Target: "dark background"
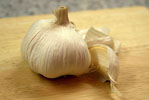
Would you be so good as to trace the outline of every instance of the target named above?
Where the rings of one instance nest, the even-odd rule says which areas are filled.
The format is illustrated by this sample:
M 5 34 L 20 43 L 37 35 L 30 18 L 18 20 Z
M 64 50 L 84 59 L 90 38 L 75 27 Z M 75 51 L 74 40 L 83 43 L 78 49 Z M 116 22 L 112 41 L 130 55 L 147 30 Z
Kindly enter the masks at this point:
M 88 10 L 104 9 L 109 8 L 127 7 L 130 6 L 148 6 L 149 4 L 149 0 L 0 0 L 0 18 L 5 17 L 25 16 L 31 15 L 42 14 L 47 14 L 52 12 L 52 9 L 56 8 L 56 7 L 61 5 L 63 6 L 67 6 L 69 9 L 69 11 L 73 11 Z

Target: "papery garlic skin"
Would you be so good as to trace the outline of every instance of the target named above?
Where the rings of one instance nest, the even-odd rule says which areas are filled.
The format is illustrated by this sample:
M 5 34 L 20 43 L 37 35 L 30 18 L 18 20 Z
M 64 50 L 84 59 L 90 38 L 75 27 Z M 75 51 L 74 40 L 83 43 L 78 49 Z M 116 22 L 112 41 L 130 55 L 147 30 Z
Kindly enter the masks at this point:
M 87 44 L 77 31 L 76 31 L 71 23 L 69 23 L 65 25 L 58 25 L 56 24 L 56 20 L 51 19 L 49 20 L 41 20 L 32 25 L 22 42 L 22 55 L 28 62 L 30 66 L 33 71 L 43 75 L 44 76 L 48 78 L 54 78 L 65 75 L 78 75 L 86 73 L 89 71 L 89 67 L 91 60 L 90 55 Z
M 85 40 L 87 43 L 88 47 L 90 47 L 97 44 L 101 44 L 106 45 L 112 48 L 114 48 L 113 39 L 112 37 L 108 35 L 108 31 L 107 33 L 104 33 L 100 30 L 104 30 L 102 31 L 106 32 L 106 30 L 101 28 L 102 29 L 98 29 L 98 30 L 92 27 L 87 31 L 87 33 L 85 35 Z

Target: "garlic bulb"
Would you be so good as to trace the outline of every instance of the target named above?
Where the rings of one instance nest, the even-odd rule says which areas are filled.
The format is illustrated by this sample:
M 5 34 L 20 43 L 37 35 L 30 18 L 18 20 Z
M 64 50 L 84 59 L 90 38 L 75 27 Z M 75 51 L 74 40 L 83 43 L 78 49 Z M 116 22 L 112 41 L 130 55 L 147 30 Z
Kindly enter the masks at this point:
M 87 44 L 84 40 L 76 30 L 74 25 L 70 22 L 69 23 L 68 14 L 68 9 L 65 7 L 59 7 L 53 11 L 56 17 L 56 19 L 41 20 L 33 24 L 24 38 L 22 42 L 22 48 L 21 46 L 22 55 L 28 62 L 32 70 L 37 73 L 41 74 L 46 77 L 49 78 L 54 78 L 65 75 L 79 75 L 88 72 L 91 61 L 91 59 Z

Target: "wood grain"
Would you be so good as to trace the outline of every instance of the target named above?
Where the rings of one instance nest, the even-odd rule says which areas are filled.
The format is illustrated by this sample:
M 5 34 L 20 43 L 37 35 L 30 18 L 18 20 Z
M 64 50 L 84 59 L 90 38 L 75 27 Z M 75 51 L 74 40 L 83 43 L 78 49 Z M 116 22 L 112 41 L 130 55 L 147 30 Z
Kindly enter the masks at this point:
M 110 88 L 109 83 L 105 83 L 99 82 L 99 78 L 96 74 L 92 74 L 84 75 L 80 77 L 75 77 L 71 76 L 63 78 L 53 79 L 47 79 L 33 72 L 29 69 L 29 65 L 23 60 L 20 53 L 20 49 L 21 41 L 31 24 L 36 21 L 40 19 L 45 19 L 55 17 L 52 15 L 38 15 L 40 16 L 35 16 L 12 18 L 8 18 L 0 19 L 0 81 L 0 100 L 111 100 L 110 94 Z M 69 14 L 71 20 L 75 23 L 79 30 L 80 29 L 88 28 L 92 26 L 97 27 L 108 26 L 111 30 L 110 35 L 122 42 L 121 51 L 119 55 L 120 69 L 120 75 L 118 81 L 119 84 L 118 87 L 122 94 L 127 97 L 128 100 L 149 100 L 149 13 L 147 8 L 143 7 L 128 7 L 130 8 L 111 9 L 91 11 L 74 12 Z

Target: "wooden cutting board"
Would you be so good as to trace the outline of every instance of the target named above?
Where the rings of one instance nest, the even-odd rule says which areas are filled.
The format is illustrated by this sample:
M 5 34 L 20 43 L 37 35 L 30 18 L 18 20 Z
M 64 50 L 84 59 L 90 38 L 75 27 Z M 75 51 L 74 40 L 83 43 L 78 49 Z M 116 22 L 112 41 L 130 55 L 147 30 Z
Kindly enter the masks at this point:
M 28 64 L 23 60 L 20 53 L 20 49 L 21 41 L 31 24 L 36 21 L 40 19 L 44 19 L 53 18 L 53 15 L 40 15 L 36 16 L 9 18 L 4 18 L 0 19 L 0 100 L 111 100 L 110 94 L 110 88 L 109 83 L 103 83 L 99 81 L 98 76 L 92 74 L 84 75 L 80 77 L 69 77 L 54 79 L 47 79 L 31 71 Z M 143 7 L 130 7 L 128 8 L 108 9 L 102 10 L 90 11 L 74 12 L 69 14 L 70 18 L 76 25 L 80 29 L 87 29 L 92 26 L 96 28 L 105 26 L 109 27 L 111 31 L 110 35 L 122 42 L 121 51 L 119 55 L 120 69 L 120 75 L 118 81 L 118 88 L 127 99 L 128 100 L 149 100 L 149 12 L 147 8 Z

